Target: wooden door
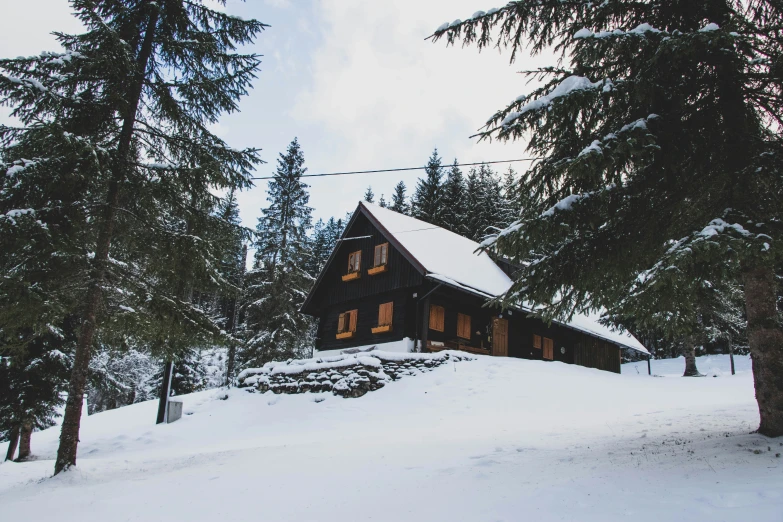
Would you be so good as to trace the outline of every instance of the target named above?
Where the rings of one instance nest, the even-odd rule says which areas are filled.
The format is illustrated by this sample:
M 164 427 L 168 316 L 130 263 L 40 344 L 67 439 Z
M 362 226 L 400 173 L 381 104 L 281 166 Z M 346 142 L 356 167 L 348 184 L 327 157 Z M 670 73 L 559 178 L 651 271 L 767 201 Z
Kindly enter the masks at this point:
M 554 360 L 554 344 L 552 339 L 548 338 L 543 338 L 543 359 L 548 360 Z
M 493 318 L 493 323 L 492 354 L 496 356 L 508 356 L 508 321 L 505 319 L 495 317 L 497 318 Z

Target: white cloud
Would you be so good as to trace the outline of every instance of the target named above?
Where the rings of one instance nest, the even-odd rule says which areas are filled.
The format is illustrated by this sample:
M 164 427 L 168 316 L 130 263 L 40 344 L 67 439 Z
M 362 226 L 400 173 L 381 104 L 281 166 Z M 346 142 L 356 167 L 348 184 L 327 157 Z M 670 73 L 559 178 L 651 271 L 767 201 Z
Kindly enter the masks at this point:
M 336 171 L 423 165 L 435 145 L 447 163 L 457 156 L 462 163 L 524 156 L 523 144 L 478 143 L 470 138 L 494 112 L 530 88 L 516 70 L 534 66 L 529 59 L 510 66 L 507 53 L 502 55 L 493 49 L 479 54 L 475 48 L 446 47 L 445 41 L 433 43 L 424 39 L 445 20 L 468 15 L 477 9 L 476 0 L 366 2 L 359 0 L 323 0 L 318 3 L 322 44 L 312 53 L 312 81 L 299 94 L 291 116 L 302 123 L 318 125 L 334 142 L 331 157 L 316 157 L 322 169 Z M 316 207 L 352 208 L 370 182 L 376 194 L 385 193 L 388 199 L 392 187 L 400 178 L 392 174 L 355 178 L 346 177 L 313 182 L 313 202 Z M 410 187 L 420 173 L 404 177 Z

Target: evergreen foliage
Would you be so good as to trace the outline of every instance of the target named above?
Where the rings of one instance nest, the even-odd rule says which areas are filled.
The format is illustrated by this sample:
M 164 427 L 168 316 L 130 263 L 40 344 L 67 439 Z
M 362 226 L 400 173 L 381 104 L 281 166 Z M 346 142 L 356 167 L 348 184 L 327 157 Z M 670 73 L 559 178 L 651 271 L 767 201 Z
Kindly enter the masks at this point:
M 401 181 L 395 186 L 390 209 L 401 214 L 408 215 L 410 211 L 410 207 L 407 201 L 405 182 Z
M 466 221 L 467 217 L 465 213 L 467 202 L 467 198 L 465 181 L 461 171 L 457 165 L 458 161 L 455 159 L 447 174 L 446 179 L 443 184 L 443 196 L 441 206 L 441 214 L 444 227 L 454 232 L 463 236 L 469 236 L 469 230 Z
M 441 158 L 438 155 L 436 148 L 427 162 L 425 170 L 425 177 L 419 180 L 414 194 L 411 203 L 410 211 L 412 216 L 423 221 L 440 226 L 442 222 L 439 212 L 441 208 L 443 195 Z
M 364 201 L 368 202 L 369 203 L 374 203 L 374 198 L 375 196 L 373 191 L 372 190 L 371 186 L 368 186 L 368 187 L 364 195 Z
M 222 113 L 236 111 L 239 98 L 245 94 L 259 64 L 258 56 L 235 53 L 237 46 L 250 43 L 265 26 L 259 22 L 232 17 L 196 1 L 173 0 L 169 2 L 114 0 L 99 2 L 74 0 L 71 6 L 87 32 L 77 35 L 56 34 L 66 52 L 0 61 L 0 94 L 23 125 L 19 128 L 0 128 L 4 171 L 24 175 L 29 157 L 42 174 L 56 172 L 64 165 L 65 188 L 82 182 L 87 188 L 77 200 L 63 212 L 79 212 L 64 242 L 66 248 L 81 242 L 82 252 L 68 260 L 88 260 L 88 280 L 74 293 L 53 293 L 57 306 L 53 313 L 63 317 L 62 309 L 79 310 L 81 317 L 55 473 L 75 464 L 82 404 L 93 344 L 128 327 L 137 336 L 167 340 L 157 345 L 176 352 L 185 337 L 214 338 L 221 330 L 209 315 L 189 301 L 195 287 L 222 286 L 217 240 L 205 237 L 222 225 L 214 216 L 214 190 L 249 187 L 250 168 L 259 161 L 255 150 L 233 150 L 207 129 Z M 16 143 L 40 151 L 34 156 L 20 156 Z M 53 230 L 40 225 L 37 232 L 41 236 Z M 37 200 L 44 201 L 55 192 L 49 191 Z M 69 302 L 81 301 L 74 309 Z
M 274 179 L 269 182 L 268 195 L 269 206 L 263 210 L 257 226 L 254 268 L 247 274 L 245 294 L 245 341 L 240 358 L 245 366 L 260 366 L 266 362 L 304 355 L 311 349 L 312 323 L 298 311 L 314 281 L 307 269 L 312 254 L 310 241 L 307 234 L 312 226 L 307 186 L 300 178 L 306 172 L 304 157 L 298 142 L 295 138 L 284 154 L 280 154 Z
M 783 372 L 783 334 L 775 305 L 776 283 L 774 267 L 780 264 L 783 145 L 783 80 L 777 69 L 783 58 L 783 38 L 778 30 L 783 10 L 778 2 L 725 0 L 698 3 L 564 2 L 556 0 L 523 0 L 439 29 L 433 38 L 510 50 L 512 62 L 524 46 L 537 53 L 554 46 L 561 58 L 557 65 L 529 72 L 544 85 L 492 115 L 480 136 L 504 140 L 528 139 L 528 152 L 539 158 L 523 188 L 536 203 L 523 210 L 521 222 L 499 234 L 489 247 L 524 264 L 505 302 L 525 300 L 541 306 L 546 318 L 562 317 L 587 309 L 612 309 L 635 292 L 640 275 L 648 287 L 660 285 L 681 289 L 677 295 L 689 295 L 705 282 L 722 281 L 735 265 L 734 286 L 742 283 L 762 434 L 783 436 L 783 389 L 773 383 Z M 677 315 L 690 304 L 676 298 L 665 312 Z M 688 320 L 676 335 L 687 336 Z

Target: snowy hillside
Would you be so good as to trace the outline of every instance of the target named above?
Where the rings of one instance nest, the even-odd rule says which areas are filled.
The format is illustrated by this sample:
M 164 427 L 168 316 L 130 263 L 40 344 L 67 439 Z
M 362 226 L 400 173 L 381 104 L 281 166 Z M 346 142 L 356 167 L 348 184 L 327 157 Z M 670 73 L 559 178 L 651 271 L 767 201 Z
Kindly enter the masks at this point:
M 747 357 L 737 357 L 738 375 L 730 376 L 726 356 L 701 357 L 698 365 L 707 378 L 680 378 L 682 361 L 653 361 L 653 372 L 664 377 L 647 377 L 645 362 L 624 365 L 623 376 L 559 363 L 477 356 L 475 361 L 452 363 L 425 374 L 400 380 L 358 399 L 344 399 L 328 394 L 283 396 L 216 390 L 184 396 L 186 416 L 174 424 L 155 426 L 155 402 L 141 403 L 84 419 L 77 470 L 50 479 L 59 429 L 33 434 L 33 451 L 39 461 L 0 464 L 0 506 L 3 520 L 114 521 L 184 520 L 190 522 L 225 520 L 299 521 L 401 521 L 634 520 L 783 521 L 783 457 L 783 442 L 749 434 L 759 422 Z

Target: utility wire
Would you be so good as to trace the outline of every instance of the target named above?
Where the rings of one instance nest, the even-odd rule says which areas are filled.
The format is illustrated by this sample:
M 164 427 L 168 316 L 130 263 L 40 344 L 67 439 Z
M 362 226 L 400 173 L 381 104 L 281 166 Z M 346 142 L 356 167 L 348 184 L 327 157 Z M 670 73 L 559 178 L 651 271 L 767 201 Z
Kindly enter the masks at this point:
M 309 177 L 317 177 L 334 176 L 349 175 L 392 172 L 423 170 L 427 168 L 425 165 L 420 167 L 415 167 L 388 169 L 371 170 L 361 171 L 342 172 L 311 174 L 304 174 L 300 177 L 304 178 Z M 506 160 L 490 161 L 471 163 L 441 165 L 444 169 L 453 166 L 473 166 L 493 164 L 504 163 L 509 163 L 525 161 L 534 161 L 540 158 L 520 158 L 522 159 Z M 255 177 L 249 178 L 255 180 L 265 180 L 274 179 L 276 176 L 265 176 L 263 177 Z

